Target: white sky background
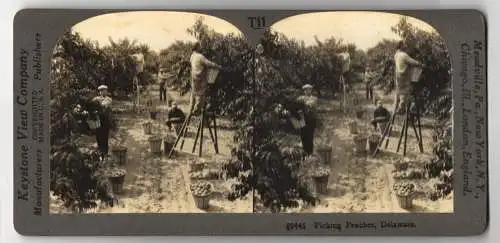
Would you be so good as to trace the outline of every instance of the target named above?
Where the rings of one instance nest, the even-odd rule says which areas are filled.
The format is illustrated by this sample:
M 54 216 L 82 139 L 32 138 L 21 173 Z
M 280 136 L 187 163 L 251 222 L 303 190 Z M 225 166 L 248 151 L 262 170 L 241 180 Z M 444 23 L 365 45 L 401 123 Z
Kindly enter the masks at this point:
M 98 16 L 84 21 L 74 26 L 73 31 L 79 32 L 84 37 L 98 42 L 102 45 L 109 45 L 108 37 L 111 36 L 115 41 L 127 37 L 132 40 L 136 39 L 140 43 L 148 44 L 152 50 L 158 51 L 167 47 L 177 40 L 188 41 L 195 41 L 185 30 L 194 24 L 198 16 L 203 16 L 205 23 L 216 31 L 225 34 L 230 33 L 241 34 L 238 29 L 230 23 L 218 18 L 200 14 L 176 12 L 126 12 Z M 320 41 L 331 37 L 343 38 L 345 42 L 354 43 L 361 49 L 365 50 L 376 45 L 382 38 L 395 39 L 399 37 L 390 31 L 390 27 L 398 23 L 401 15 L 385 13 L 367 12 L 326 12 L 322 13 L 307 14 L 290 17 L 274 24 L 271 28 L 289 37 L 304 41 L 306 45 L 315 44 L 314 36 L 317 35 Z M 425 31 L 434 31 L 433 27 L 422 21 L 409 17 L 408 21 L 415 26 Z

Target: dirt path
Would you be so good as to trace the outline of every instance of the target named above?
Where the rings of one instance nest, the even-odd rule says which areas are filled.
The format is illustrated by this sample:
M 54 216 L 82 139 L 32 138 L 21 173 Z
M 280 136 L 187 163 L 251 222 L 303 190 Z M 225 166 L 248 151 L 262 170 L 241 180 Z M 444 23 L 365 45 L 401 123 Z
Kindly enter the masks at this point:
M 320 196 L 320 204 L 314 207 L 306 207 L 291 211 L 322 213 L 357 212 L 375 213 L 388 212 L 409 212 L 400 208 L 396 198 L 391 189 L 394 182 L 391 173 L 393 169 L 391 160 L 403 157 L 395 153 L 401 127 L 401 122 L 396 121 L 394 127 L 387 150 L 383 150 L 376 158 L 370 155 L 359 155 L 354 152 L 353 136 L 348 129 L 348 122 L 356 119 L 351 116 L 347 116 L 341 112 L 340 105 L 337 101 L 323 100 L 320 105 L 322 126 L 317 133 L 319 141 L 329 141 L 329 145 L 333 148 L 333 159 L 331 165 L 332 173 L 330 177 L 327 194 Z M 451 195 L 450 197 L 433 202 L 424 197 L 420 197 L 415 200 L 415 206 L 412 212 L 453 212 L 453 200 Z M 422 131 L 424 139 L 424 154 L 419 153 L 415 138 L 409 130 L 408 134 L 408 157 L 424 159 L 430 157 L 432 149 L 431 136 L 431 130 L 425 125 Z M 374 109 L 372 102 L 364 99 L 364 92 L 359 85 L 355 91 L 360 98 L 360 105 L 367 111 L 360 121 L 359 129 L 363 134 L 371 131 L 369 120 Z M 377 96 L 381 98 L 388 109 L 391 102 L 390 97 L 382 95 L 380 91 Z
M 127 172 L 123 188 L 123 193 L 117 194 L 118 205 L 111 207 L 101 204 L 96 208 L 90 210 L 86 213 L 194 213 L 217 212 L 247 213 L 252 211 L 252 200 L 250 196 L 233 202 L 227 200 L 225 196 L 228 190 L 228 182 L 221 179 L 213 178 L 208 179 L 216 188 L 210 203 L 210 208 L 203 210 L 198 209 L 190 192 L 189 187 L 191 180 L 188 170 L 188 165 L 191 160 L 204 159 L 209 167 L 216 168 L 218 163 L 229 156 L 233 132 L 226 128 L 228 122 L 223 119 L 218 121 L 222 126 L 218 129 L 219 145 L 220 154 L 215 154 L 208 130 L 204 132 L 203 158 L 190 153 L 193 145 L 194 137 L 193 131 L 196 131 L 197 119 L 195 118 L 191 123 L 189 136 L 185 140 L 184 149 L 169 159 L 162 150 L 162 155 L 153 155 L 150 151 L 148 139 L 151 135 L 146 135 L 142 124 L 151 120 L 148 113 L 137 114 L 132 111 L 133 103 L 129 101 L 114 101 L 113 110 L 117 111 L 118 125 L 122 134 L 116 137 L 125 138 L 120 145 L 127 147 L 127 162 L 123 167 Z M 161 119 L 153 124 L 153 133 L 164 135 L 170 133 L 162 121 L 161 117 L 166 115 L 167 105 L 163 103 L 159 105 Z M 187 96 L 183 97 L 172 91 L 169 95 L 176 100 L 182 110 L 187 111 Z M 68 213 L 65 209 L 61 208 L 57 201 L 52 201 L 51 212 Z M 85 143 L 95 147 L 95 139 L 91 137 L 84 137 Z M 111 138 L 110 143 L 111 148 L 117 145 L 117 139 Z M 158 95 L 157 87 L 152 87 L 152 95 Z
M 114 207 L 100 206 L 88 213 L 189 213 L 218 212 L 248 213 L 253 211 L 252 199 L 250 195 L 234 202 L 228 201 L 225 196 L 231 184 L 221 179 L 210 179 L 216 188 L 209 210 L 201 210 L 195 207 L 194 201 L 189 191 L 189 186 L 192 180 L 188 171 L 188 162 L 193 159 L 199 159 L 196 155 L 190 154 L 193 143 L 193 133 L 186 140 L 184 150 L 174 158 L 169 159 L 165 156 L 153 156 L 149 150 L 148 136 L 144 134 L 142 124 L 149 120 L 146 113 L 140 116 L 126 111 L 130 110 L 131 102 L 115 102 L 115 110 L 125 111 L 119 115 L 119 126 L 125 133 L 126 140 L 121 144 L 127 147 L 127 163 L 125 167 L 127 174 L 124 185 L 124 194 L 118 195 L 119 203 Z M 290 210 L 290 212 L 312 212 L 316 213 L 363 212 L 372 213 L 395 212 L 409 212 L 400 208 L 391 188 L 394 183 L 391 173 L 393 168 L 390 160 L 402 157 L 395 153 L 398 139 L 398 133 L 401 129 L 400 121 L 395 122 L 394 132 L 391 136 L 388 149 L 383 151 L 377 157 L 359 155 L 354 152 L 353 136 L 349 131 L 347 123 L 357 118 L 342 113 L 338 102 L 333 100 L 320 100 L 320 119 L 323 126 L 317 130 L 317 142 L 326 141 L 333 149 L 333 158 L 331 164 L 332 173 L 330 177 L 327 194 L 320 196 L 320 204 L 314 207 L 306 206 Z M 219 130 L 220 154 L 215 156 L 208 131 L 204 133 L 203 159 L 209 162 L 209 167 L 213 169 L 219 166 L 220 161 L 229 157 L 232 138 L 232 131 L 223 127 L 225 122 L 222 118 L 218 123 L 222 125 Z M 412 212 L 453 212 L 453 194 L 446 198 L 434 202 L 422 197 L 416 198 Z M 408 157 L 429 158 L 432 150 L 431 130 L 424 118 L 423 124 L 424 154 L 419 154 L 412 131 L 408 131 Z M 370 131 L 369 120 L 374 108 L 372 102 L 364 100 L 363 90 L 358 87 L 356 91 L 366 112 L 363 119 L 359 120 L 361 133 Z M 171 91 L 170 96 L 175 99 L 183 110 L 187 110 L 187 97 L 182 97 Z M 158 124 L 154 127 L 158 133 L 166 134 L 168 130 L 162 125 Z M 390 105 L 392 99 L 377 92 L 386 105 Z M 50 207 L 52 212 L 65 212 L 54 204 Z M 190 131 L 195 131 L 196 119 L 191 124 Z M 164 103 L 160 108 L 163 114 L 167 111 Z M 94 139 L 89 137 L 89 141 L 94 142 Z
M 209 209 L 205 211 L 197 208 L 189 190 L 191 179 L 188 170 L 188 164 L 190 160 L 199 159 L 196 155 L 190 154 L 193 144 L 193 134 L 186 138 L 183 150 L 170 159 L 164 153 L 160 156 L 150 154 L 148 136 L 144 134 L 142 124 L 149 120 L 146 115 L 142 119 L 132 113 L 130 116 L 122 116 L 120 129 L 126 130 L 127 138 L 125 145 L 128 149 L 128 163 L 126 168 L 128 172 L 124 186 L 125 193 L 120 196 L 119 206 L 100 210 L 99 212 L 111 212 L 115 213 L 128 212 L 187 213 L 219 212 L 252 212 L 251 202 L 248 198 L 231 202 L 224 197 L 226 188 L 223 181 L 215 179 L 211 181 L 216 189 Z M 226 158 L 229 154 L 229 147 L 232 136 L 232 130 L 219 129 L 219 143 L 220 155 L 214 155 L 213 144 L 207 131 L 204 132 L 203 159 L 211 162 L 213 167 L 222 158 Z M 181 97 L 172 91 L 169 95 L 177 101 L 181 109 L 187 111 L 187 97 Z M 165 125 L 158 122 L 152 126 L 155 133 L 165 134 L 169 133 Z M 159 106 L 161 116 L 165 115 L 167 110 L 166 103 Z M 190 131 L 195 131 L 197 120 L 195 119 L 191 122 Z

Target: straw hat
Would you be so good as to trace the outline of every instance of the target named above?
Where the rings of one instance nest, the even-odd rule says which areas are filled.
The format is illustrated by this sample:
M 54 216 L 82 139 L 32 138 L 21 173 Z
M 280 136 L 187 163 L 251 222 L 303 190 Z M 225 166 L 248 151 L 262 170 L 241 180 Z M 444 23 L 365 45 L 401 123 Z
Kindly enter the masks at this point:
M 308 84 L 305 85 L 301 88 L 305 90 L 306 89 L 311 89 L 314 87 L 312 85 Z
M 98 90 L 106 90 L 109 88 L 105 85 L 100 85 L 98 88 Z

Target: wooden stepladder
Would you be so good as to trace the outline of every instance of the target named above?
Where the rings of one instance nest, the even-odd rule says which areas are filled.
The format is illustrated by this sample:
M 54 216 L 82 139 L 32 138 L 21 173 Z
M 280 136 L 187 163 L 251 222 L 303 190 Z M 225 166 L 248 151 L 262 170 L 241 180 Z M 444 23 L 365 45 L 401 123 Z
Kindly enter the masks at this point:
M 199 121 L 197 128 L 197 131 L 192 149 L 193 155 L 196 151 L 196 148 L 199 142 L 198 152 L 198 156 L 202 157 L 203 146 L 204 132 L 205 128 L 208 128 L 209 133 L 214 146 L 214 151 L 219 154 L 218 138 L 217 127 L 217 121 L 216 117 L 215 112 L 205 110 L 206 106 L 206 101 L 204 105 L 203 105 Z M 187 117 L 183 123 L 176 140 L 168 156 L 170 159 L 178 145 L 180 145 L 179 149 L 182 150 L 183 149 L 185 140 L 191 120 L 193 117 L 193 113 L 190 113 Z
M 407 148 L 407 139 L 408 129 L 411 124 L 419 147 L 420 153 L 424 153 L 423 146 L 423 140 L 421 128 L 421 115 L 420 108 L 418 104 L 416 96 L 413 95 L 407 99 L 405 108 L 403 124 L 398 143 L 396 152 L 399 153 L 402 141 L 403 143 L 403 156 L 406 156 Z M 392 132 L 395 120 L 399 106 L 399 102 L 394 105 L 395 108 L 392 115 L 389 124 L 385 128 L 381 138 L 380 137 L 379 143 L 373 155 L 374 156 L 378 153 L 384 141 L 385 141 L 385 149 L 387 149 L 389 144 L 389 136 Z
M 218 137 L 217 126 L 216 111 L 207 108 L 211 95 L 209 94 L 213 93 L 213 86 L 211 86 L 215 81 L 219 73 L 219 69 L 209 69 L 207 73 L 207 81 L 209 85 L 207 89 L 207 95 L 209 99 L 204 99 L 203 104 L 201 104 L 201 113 L 194 142 L 192 149 L 192 153 L 194 154 L 199 141 L 198 153 L 198 157 L 202 157 L 204 133 L 205 128 L 208 128 L 209 133 L 214 146 L 214 150 L 216 154 L 219 154 Z M 180 150 L 183 149 L 185 140 L 191 120 L 193 116 L 192 110 L 184 121 L 180 130 L 177 138 L 168 156 L 170 158 L 173 154 L 180 141 Z

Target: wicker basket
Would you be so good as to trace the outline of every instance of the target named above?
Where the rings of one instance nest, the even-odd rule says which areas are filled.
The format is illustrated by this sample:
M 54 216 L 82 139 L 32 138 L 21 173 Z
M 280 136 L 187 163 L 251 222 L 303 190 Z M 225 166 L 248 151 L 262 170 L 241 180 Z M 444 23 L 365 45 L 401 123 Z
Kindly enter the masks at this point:
M 150 122 L 145 122 L 147 123 L 143 123 L 143 126 L 144 132 L 147 136 L 148 135 L 152 134 L 152 123 Z
M 113 193 L 118 194 L 119 194 L 123 193 L 123 189 L 124 179 L 126 174 L 124 174 L 119 176 L 113 177 L 114 176 L 109 176 L 108 179 L 112 186 Z
M 116 159 L 119 165 L 124 165 L 126 164 L 127 156 L 127 148 L 125 147 L 120 146 L 112 149 L 112 153 Z
M 413 206 L 413 194 L 406 196 L 404 196 L 396 194 L 397 199 L 400 207 L 403 209 L 411 209 Z
M 189 164 L 189 172 L 199 171 L 203 170 L 204 166 L 204 164 L 202 163 L 200 163 L 196 161 L 191 161 Z
M 316 193 L 321 194 L 323 195 L 327 193 L 328 189 L 328 183 L 329 175 L 324 175 L 326 176 L 314 176 L 313 179 L 315 185 L 315 189 Z
M 210 195 L 205 196 L 201 197 L 202 196 L 197 196 L 193 194 L 193 196 L 195 203 L 196 207 L 200 209 L 205 210 L 209 208 L 210 206 Z
M 348 123 L 349 130 L 350 134 L 356 134 L 358 133 L 358 129 L 356 128 L 358 128 L 357 123 L 356 121 L 352 121 Z
M 358 135 L 353 138 L 355 146 L 355 149 L 357 153 L 365 153 L 366 151 L 367 142 L 367 138 L 364 136 Z
M 149 137 L 150 149 L 151 153 L 156 154 L 158 154 L 162 152 L 161 148 L 162 142 L 162 138 L 157 136 L 155 136 L 150 138 Z
M 325 165 L 326 164 L 330 164 L 332 161 L 332 148 L 328 146 L 324 145 L 326 146 L 322 146 L 318 147 L 317 152 L 322 158 Z
M 377 149 L 380 138 L 380 136 L 375 134 L 373 135 L 371 135 L 368 140 L 369 150 L 372 155 L 375 151 Z
M 156 111 L 151 111 L 150 114 L 150 118 L 153 120 L 157 120 L 158 116 L 158 112 Z
M 360 119 L 364 119 L 363 118 L 365 112 L 362 110 L 359 110 L 355 112 L 356 118 Z

